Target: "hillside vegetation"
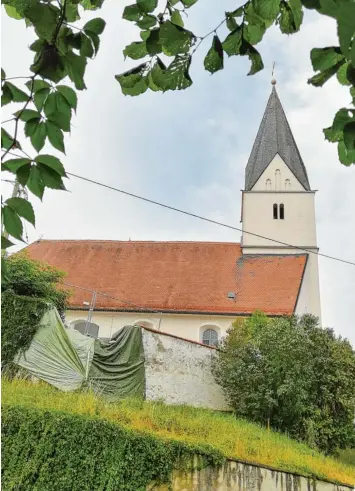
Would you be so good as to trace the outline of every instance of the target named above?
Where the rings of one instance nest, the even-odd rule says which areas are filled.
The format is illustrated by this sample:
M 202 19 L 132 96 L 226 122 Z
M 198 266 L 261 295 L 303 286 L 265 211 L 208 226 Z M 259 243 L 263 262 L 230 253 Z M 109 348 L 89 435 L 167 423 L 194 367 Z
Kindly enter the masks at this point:
M 144 433 L 148 438 L 153 437 L 161 441 L 180 442 L 190 447 L 201 448 L 206 454 L 206 444 L 214 459 L 221 455 L 225 457 L 262 465 L 317 478 L 351 485 L 355 485 L 355 467 L 344 464 L 339 461 L 321 454 L 304 445 L 276 432 L 265 429 L 241 419 L 236 419 L 231 415 L 183 406 L 168 406 L 158 403 L 128 400 L 115 404 L 108 404 L 91 393 L 62 393 L 44 383 L 32 384 L 23 380 L 3 381 L 2 388 L 3 403 L 6 408 L 57 411 L 71 415 L 84 415 L 103 422 L 107 421 L 124 430 L 133 431 L 138 435 Z

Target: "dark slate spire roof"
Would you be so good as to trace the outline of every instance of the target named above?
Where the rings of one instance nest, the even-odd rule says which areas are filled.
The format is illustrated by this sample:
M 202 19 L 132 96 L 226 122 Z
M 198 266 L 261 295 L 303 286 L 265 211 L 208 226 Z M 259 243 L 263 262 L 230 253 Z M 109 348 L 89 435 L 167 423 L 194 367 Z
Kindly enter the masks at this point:
M 272 92 L 269 98 L 266 109 L 264 114 L 246 167 L 245 178 L 245 190 L 250 191 L 259 178 L 268 166 L 276 154 L 279 154 L 291 171 L 306 190 L 310 190 L 310 187 L 306 170 L 289 125 L 285 114 L 274 85 L 273 84 Z

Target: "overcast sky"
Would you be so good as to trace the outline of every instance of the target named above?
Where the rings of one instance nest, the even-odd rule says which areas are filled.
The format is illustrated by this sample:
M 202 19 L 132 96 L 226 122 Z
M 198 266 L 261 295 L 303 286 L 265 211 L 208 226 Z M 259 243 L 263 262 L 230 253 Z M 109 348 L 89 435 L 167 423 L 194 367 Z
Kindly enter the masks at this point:
M 253 77 L 246 77 L 250 64 L 247 58 L 235 57 L 225 60 L 225 69 L 211 76 L 203 68 L 203 58 L 209 48 L 211 40 L 206 40 L 196 53 L 191 71 L 194 83 L 190 89 L 163 94 L 148 92 L 136 98 L 123 96 L 114 76 L 140 63 L 123 59 L 122 49 L 133 40 L 140 40 L 138 28 L 121 19 L 124 2 L 107 0 L 101 11 L 88 14 L 84 20 L 101 15 L 107 22 L 98 56 L 88 64 L 85 78 L 87 90 L 80 93 L 77 116 L 73 120 L 72 134 L 66 138 L 66 156 L 60 156 L 67 170 L 158 201 L 234 225 L 239 226 L 241 193 L 244 183 L 244 171 L 270 91 L 272 62 L 276 61 L 277 90 L 307 169 L 312 189 L 318 189 L 316 197 L 317 232 L 320 252 L 355 262 L 355 169 L 345 167 L 339 163 L 335 145 L 325 142 L 321 129 L 330 125 L 336 111 L 350 103 L 349 92 L 333 79 L 320 90 L 307 85 L 307 79 L 313 74 L 308 54 L 311 48 L 331 45 L 337 42 L 335 25 L 331 19 L 321 19 L 315 14 L 307 15 L 301 33 L 291 36 L 281 35 L 276 28 L 267 33 L 259 47 L 266 69 Z M 229 230 L 169 211 L 72 178 L 66 183 L 69 193 L 46 190 L 43 204 L 34 196 L 29 197 L 35 207 L 37 228 L 27 227 L 29 243 L 39 238 L 53 239 L 181 240 L 240 241 L 240 233 Z M 355 267 L 319 257 L 323 323 L 355 343 L 354 301 L 355 297 Z M 32 29 L 26 29 L 23 22 L 10 19 L 4 15 L 2 22 L 2 64 L 8 76 L 23 76 L 28 74 L 33 55 L 27 48 L 33 38 Z M 198 35 L 203 35 L 218 25 L 226 10 L 236 8 L 235 1 L 216 2 L 212 0 L 201 0 L 190 11 L 186 26 Z M 3 120 L 8 115 L 7 108 L 3 112 Z

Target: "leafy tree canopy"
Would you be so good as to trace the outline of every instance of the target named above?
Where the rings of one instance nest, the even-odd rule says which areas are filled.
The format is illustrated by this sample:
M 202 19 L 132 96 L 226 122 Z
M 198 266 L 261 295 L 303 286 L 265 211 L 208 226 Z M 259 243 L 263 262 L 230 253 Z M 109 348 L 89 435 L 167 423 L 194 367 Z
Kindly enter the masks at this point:
M 162 3 L 157 0 L 137 0 L 123 9 L 123 19 L 135 24 L 139 30 L 139 37 L 124 49 L 124 56 L 140 62 L 134 68 L 115 76 L 124 95 L 137 96 L 149 90 L 156 92 L 187 89 L 193 83 L 189 70 L 195 51 L 207 45 L 203 67 L 212 74 L 223 69 L 225 56 L 247 56 L 250 61 L 249 75 L 253 75 L 263 68 L 262 56 L 256 46 L 262 41 L 267 29 L 276 24 L 283 33 L 288 35 L 300 31 L 305 10 L 312 10 L 321 15 L 333 18 L 337 25 L 339 46 L 316 47 L 310 52 L 315 75 L 307 82 L 319 88 L 333 76 L 350 89 L 349 106 L 338 111 L 331 126 L 324 130 L 325 139 L 337 144 L 340 161 L 345 165 L 355 164 L 355 2 L 351 0 L 249 0 L 232 11 L 222 13 L 215 29 L 200 37 L 185 26 L 189 10 L 198 0 L 168 0 Z M 70 132 L 72 115 L 77 109 L 79 91 L 86 89 L 85 74 L 87 64 L 97 55 L 106 22 L 98 16 L 83 24 L 80 19 L 84 11 L 100 10 L 104 0 L 2 0 L 7 15 L 23 22 L 34 30 L 36 38 L 29 48 L 34 55 L 28 76 L 9 76 L 1 69 L 2 105 L 12 104 L 14 108 L 13 117 L 5 122 L 1 130 L 2 170 L 12 173 L 19 189 L 12 197 L 2 203 L 2 251 L 13 245 L 13 240 L 23 240 L 23 219 L 35 226 L 35 215 L 31 204 L 26 197 L 28 191 L 42 200 L 46 188 L 64 190 L 66 174 L 63 164 L 58 157 L 42 152 L 45 144 L 65 154 L 65 134 Z M 23 128 L 26 140 L 19 142 L 20 128 Z M 17 86 L 17 78 L 27 80 L 22 88 Z M 24 149 L 28 141 L 33 148 L 29 153 Z M 222 34 L 224 28 L 229 34 Z
M 53 303 L 63 319 L 67 308 L 70 292 L 61 285 L 66 274 L 53 267 L 36 260 L 30 259 L 26 253 L 23 252 L 12 256 L 7 261 L 7 275 L 6 279 L 2 284 L 2 293 L 6 292 L 10 292 L 16 295 L 37 298 Z
M 270 319 L 259 313 L 255 313 L 251 318 L 235 322 L 222 343 L 215 359 L 213 369 L 217 382 L 221 384 L 236 414 L 283 432 L 327 453 L 332 453 L 338 448 L 343 448 L 352 444 L 355 433 L 354 419 L 355 403 L 355 352 L 348 341 L 336 336 L 332 329 L 323 329 L 319 327 L 317 318 L 309 315 Z

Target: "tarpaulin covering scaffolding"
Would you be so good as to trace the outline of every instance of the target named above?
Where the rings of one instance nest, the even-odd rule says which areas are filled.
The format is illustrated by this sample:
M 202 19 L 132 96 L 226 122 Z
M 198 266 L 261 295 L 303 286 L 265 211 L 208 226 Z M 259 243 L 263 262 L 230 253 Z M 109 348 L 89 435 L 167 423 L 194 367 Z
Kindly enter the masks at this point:
M 42 318 L 40 327 L 34 337 L 28 350 L 15 358 L 14 362 L 23 367 L 36 377 L 47 382 L 63 391 L 71 391 L 86 387 L 91 387 L 96 391 L 114 401 L 126 397 L 144 397 L 145 387 L 144 353 L 141 328 L 137 326 L 125 326 L 108 341 L 90 338 L 81 334 L 77 331 L 65 328 L 59 315 L 55 308 L 50 308 Z

